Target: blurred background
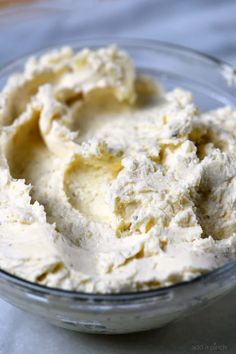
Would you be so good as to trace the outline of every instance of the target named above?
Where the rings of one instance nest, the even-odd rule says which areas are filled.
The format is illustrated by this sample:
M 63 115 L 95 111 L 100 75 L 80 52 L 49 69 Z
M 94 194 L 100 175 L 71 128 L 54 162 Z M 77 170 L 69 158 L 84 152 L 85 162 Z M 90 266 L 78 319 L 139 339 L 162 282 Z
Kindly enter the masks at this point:
M 176 0 L 64 0 L 56 0 L 40 1 L 20 0 L 16 1 L 0 0 L 0 65 L 31 51 L 60 42 L 66 43 L 69 39 L 84 37 L 93 37 L 107 35 L 157 39 L 179 44 L 211 54 L 236 65 L 236 43 L 235 39 L 236 29 L 236 0 Z

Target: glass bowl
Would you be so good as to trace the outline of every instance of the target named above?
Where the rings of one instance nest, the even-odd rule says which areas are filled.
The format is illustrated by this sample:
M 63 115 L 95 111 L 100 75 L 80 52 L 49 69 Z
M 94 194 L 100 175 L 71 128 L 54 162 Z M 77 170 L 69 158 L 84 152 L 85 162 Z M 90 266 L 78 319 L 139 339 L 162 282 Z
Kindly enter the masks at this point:
M 50 288 L 29 282 L 14 276 L 0 269 L 0 296 L 8 302 L 22 309 L 40 316 L 51 323 L 66 328 L 83 332 L 115 334 L 141 331 L 159 327 L 190 314 L 195 310 L 206 306 L 213 300 L 225 294 L 236 285 L 236 259 L 227 264 L 205 275 L 200 276 L 188 282 L 183 282 L 172 286 L 160 288 L 153 290 L 128 293 L 112 294 L 95 294 L 76 292 Z M 65 43 L 72 46 L 76 51 L 86 47 L 95 48 L 114 43 L 127 51 L 133 59 L 137 70 L 143 73 L 150 74 L 158 79 L 167 91 L 178 86 L 192 91 L 198 106 L 204 111 L 228 104 L 236 107 L 236 81 L 233 68 L 229 65 L 211 57 L 177 46 L 155 41 L 111 38 L 103 39 L 86 39 Z M 22 70 L 26 57 L 11 63 L 0 70 L 0 90 L 11 73 Z M 50 48 L 33 54 L 41 54 Z

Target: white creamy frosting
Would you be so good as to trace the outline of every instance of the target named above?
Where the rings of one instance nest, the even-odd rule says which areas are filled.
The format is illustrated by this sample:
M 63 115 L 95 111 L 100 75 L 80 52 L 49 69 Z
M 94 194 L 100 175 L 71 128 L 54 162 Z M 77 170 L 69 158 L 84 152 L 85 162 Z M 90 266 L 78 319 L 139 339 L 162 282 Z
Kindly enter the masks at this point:
M 136 74 L 131 60 L 126 53 L 113 47 L 93 51 L 86 49 L 75 54 L 69 47 L 35 58 L 31 58 L 26 64 L 24 72 L 11 77 L 0 95 L 1 148 L 0 169 L 0 268 L 34 282 L 64 289 L 106 293 L 146 289 L 168 285 L 187 280 L 210 271 L 234 258 L 236 251 L 236 113 L 232 108 L 228 107 L 202 114 L 194 103 L 191 93 L 178 88 L 165 94 L 154 80 Z

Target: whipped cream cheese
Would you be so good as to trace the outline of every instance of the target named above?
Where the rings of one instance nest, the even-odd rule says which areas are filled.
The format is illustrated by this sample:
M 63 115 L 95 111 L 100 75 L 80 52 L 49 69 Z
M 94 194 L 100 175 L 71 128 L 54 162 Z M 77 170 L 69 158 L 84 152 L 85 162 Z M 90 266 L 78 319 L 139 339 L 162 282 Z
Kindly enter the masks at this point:
M 129 56 L 115 47 L 110 47 L 93 51 L 86 49 L 75 54 L 70 47 L 54 51 L 39 58 L 30 58 L 26 64 L 24 71 L 11 77 L 0 95 L 0 268 L 25 279 L 52 287 L 81 291 L 105 293 L 139 290 L 168 285 L 187 280 L 212 270 L 234 258 L 236 246 L 236 111 L 229 107 L 222 108 L 203 114 L 195 105 L 191 93 L 180 89 L 165 93 L 153 79 L 137 74 Z

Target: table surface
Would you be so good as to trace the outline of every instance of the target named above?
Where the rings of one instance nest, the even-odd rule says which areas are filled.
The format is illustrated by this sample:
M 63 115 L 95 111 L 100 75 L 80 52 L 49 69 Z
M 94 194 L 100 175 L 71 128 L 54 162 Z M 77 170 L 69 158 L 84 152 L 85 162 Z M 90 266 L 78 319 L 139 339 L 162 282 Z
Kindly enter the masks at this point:
M 236 44 L 235 40 L 236 26 L 236 1 L 204 0 L 175 1 L 169 0 L 162 1 L 156 0 L 88 0 L 84 1 L 61 0 L 35 2 L 26 8 L 0 10 L 0 65 L 30 51 L 52 44 L 55 39 L 65 42 L 71 38 L 80 37 L 94 37 L 108 35 L 158 39 L 187 46 L 218 57 L 236 65 Z M 80 334 L 54 327 L 39 319 L 17 309 L 0 300 L 0 354 L 28 354 L 85 353 L 89 354 L 124 353 L 134 354 L 145 353 L 174 353 L 209 352 L 236 353 L 236 289 L 203 311 L 162 329 L 136 334 L 113 336 L 104 336 Z

